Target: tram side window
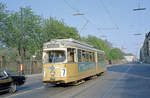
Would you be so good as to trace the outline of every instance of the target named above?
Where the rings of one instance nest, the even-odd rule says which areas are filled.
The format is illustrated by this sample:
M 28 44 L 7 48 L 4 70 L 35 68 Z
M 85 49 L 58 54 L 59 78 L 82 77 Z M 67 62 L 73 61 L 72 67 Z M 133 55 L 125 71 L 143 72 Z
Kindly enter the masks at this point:
M 83 49 L 82 52 L 82 62 L 86 62 L 86 53 Z
M 92 61 L 95 62 L 95 53 L 92 53 Z
M 94 62 L 93 58 L 94 60 L 93 56 L 93 53 L 91 52 L 89 52 L 89 62 Z
M 68 61 L 69 62 L 74 62 L 75 53 L 75 49 L 73 48 L 67 48 Z
M 98 54 L 98 62 L 101 62 L 101 56 L 102 55 Z
M 91 52 L 83 50 L 78 49 L 78 62 L 95 62 L 95 57 L 94 52 Z
M 95 62 L 95 59 L 94 52 L 88 52 L 89 56 L 88 54 L 89 62 Z
M 86 62 L 90 62 L 90 53 L 88 52 L 86 52 Z
M 78 62 L 79 62 L 83 61 L 81 59 L 81 51 L 82 50 L 78 49 Z
M 104 61 L 104 55 L 102 54 L 98 54 L 98 62 Z

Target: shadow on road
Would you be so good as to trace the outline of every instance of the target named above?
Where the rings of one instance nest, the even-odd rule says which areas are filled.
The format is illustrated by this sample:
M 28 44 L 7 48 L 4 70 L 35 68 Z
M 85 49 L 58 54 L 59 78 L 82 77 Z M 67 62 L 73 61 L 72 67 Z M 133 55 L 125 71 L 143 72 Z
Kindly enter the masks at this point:
M 126 73 L 140 76 L 146 77 L 150 77 L 150 63 L 149 65 L 147 64 L 123 64 L 125 65 L 121 64 L 123 65 L 115 65 L 107 68 L 108 71 L 118 72 L 122 73 Z M 127 73 L 127 70 L 130 66 L 131 68 Z
M 0 95 L 3 95 L 8 93 L 8 91 L 3 91 L 5 92 L 0 92 Z
M 150 86 L 150 64 L 138 64 L 132 63 L 134 64 L 125 64 L 113 66 L 107 68 L 108 71 L 116 72 L 121 73 L 127 73 L 124 77 L 124 75 L 121 76 L 123 77 L 119 79 L 116 86 L 115 87 L 111 93 L 110 96 L 115 96 L 110 98 L 148 98 L 149 98 L 150 94 L 150 90 L 149 92 Z M 130 68 L 129 72 L 128 70 L 127 72 L 128 68 Z M 111 97 L 107 97 L 109 98 Z

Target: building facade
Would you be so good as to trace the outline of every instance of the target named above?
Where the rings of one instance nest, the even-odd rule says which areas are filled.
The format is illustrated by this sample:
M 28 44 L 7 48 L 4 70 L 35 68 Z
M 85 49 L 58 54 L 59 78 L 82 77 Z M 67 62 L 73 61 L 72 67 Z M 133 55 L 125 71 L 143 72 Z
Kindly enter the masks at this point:
M 144 42 L 140 50 L 140 61 L 146 63 L 150 63 L 150 32 L 146 33 Z
M 131 54 L 128 54 L 124 56 L 124 57 L 127 62 L 131 62 L 136 61 L 136 56 L 135 56 Z

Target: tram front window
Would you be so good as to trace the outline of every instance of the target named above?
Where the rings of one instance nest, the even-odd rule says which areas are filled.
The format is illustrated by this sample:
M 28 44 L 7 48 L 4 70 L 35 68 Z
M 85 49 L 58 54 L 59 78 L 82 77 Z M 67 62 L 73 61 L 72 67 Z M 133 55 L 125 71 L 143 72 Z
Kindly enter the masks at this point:
M 45 62 L 43 63 L 55 63 L 64 62 L 66 58 L 65 53 L 65 51 L 55 50 L 51 50 L 53 51 L 48 51 L 45 56 L 44 58 L 45 60 L 44 59 Z

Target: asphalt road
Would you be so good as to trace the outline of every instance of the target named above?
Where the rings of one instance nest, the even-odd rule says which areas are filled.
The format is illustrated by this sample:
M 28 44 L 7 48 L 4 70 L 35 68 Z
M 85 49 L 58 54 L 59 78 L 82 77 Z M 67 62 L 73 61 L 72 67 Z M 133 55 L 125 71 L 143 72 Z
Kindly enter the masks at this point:
M 84 83 L 77 86 L 67 86 L 63 87 L 53 86 L 51 85 L 46 87 L 42 85 L 41 78 L 43 78 L 39 76 L 37 77 L 31 77 L 27 80 L 26 84 L 21 87 L 19 87 L 17 92 L 14 94 L 10 94 L 6 92 L 7 93 L 0 94 L 0 98 L 149 98 L 150 96 L 150 64 L 143 64 L 133 63 L 130 63 L 126 64 L 110 66 L 108 67 L 106 73 L 105 71 L 104 75 L 97 77 L 87 81 Z

